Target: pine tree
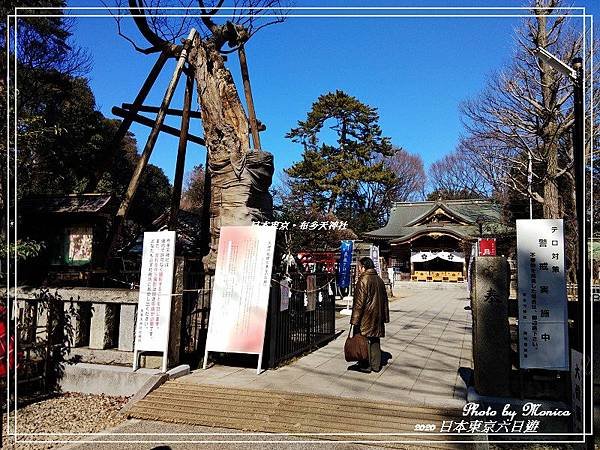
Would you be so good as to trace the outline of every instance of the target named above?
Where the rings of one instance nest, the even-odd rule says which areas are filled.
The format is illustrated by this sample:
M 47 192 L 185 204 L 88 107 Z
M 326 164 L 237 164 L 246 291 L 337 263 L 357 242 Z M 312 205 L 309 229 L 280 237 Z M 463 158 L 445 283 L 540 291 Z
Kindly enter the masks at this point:
M 360 232 L 380 225 L 392 199 L 396 176 L 385 164 L 385 158 L 392 156 L 394 151 L 389 138 L 382 136 L 377 109 L 369 106 L 342 91 L 338 90 L 320 96 L 313 105 L 305 121 L 298 121 L 298 127 L 292 129 L 285 137 L 304 146 L 303 159 L 285 171 L 291 179 L 293 191 L 324 214 L 333 214 L 340 219 L 348 221 L 354 231 Z M 334 139 L 329 139 L 327 127 L 334 132 Z

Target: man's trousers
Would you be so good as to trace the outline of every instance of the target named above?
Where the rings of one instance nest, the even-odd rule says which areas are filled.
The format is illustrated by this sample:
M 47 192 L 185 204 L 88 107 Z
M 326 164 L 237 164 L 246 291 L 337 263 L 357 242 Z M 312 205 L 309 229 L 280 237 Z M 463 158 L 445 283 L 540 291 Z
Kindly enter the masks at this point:
M 368 337 L 369 344 L 368 347 L 368 356 L 369 360 L 368 362 L 370 367 L 372 371 L 379 372 L 381 368 L 381 354 L 380 337 Z

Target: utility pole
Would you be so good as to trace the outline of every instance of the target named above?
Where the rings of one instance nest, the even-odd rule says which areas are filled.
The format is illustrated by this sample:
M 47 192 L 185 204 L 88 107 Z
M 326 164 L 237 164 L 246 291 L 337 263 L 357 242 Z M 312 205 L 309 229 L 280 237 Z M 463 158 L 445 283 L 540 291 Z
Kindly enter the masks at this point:
M 585 204 L 586 157 L 585 153 L 584 130 L 585 111 L 584 106 L 584 88 L 585 82 L 583 60 L 578 57 L 573 59 L 570 66 L 563 62 L 543 48 L 539 47 L 533 52 L 536 56 L 556 70 L 567 76 L 573 84 L 574 102 L 573 106 L 574 121 L 573 132 L 575 187 L 576 210 L 579 247 L 577 269 L 577 315 L 575 319 L 576 342 L 572 347 L 583 354 L 584 368 L 584 396 L 582 403 L 586 411 L 592 411 L 591 396 L 587 394 L 592 390 L 591 378 L 588 373 L 589 364 L 587 355 L 592 353 L 591 328 L 592 324 L 591 317 L 592 310 L 590 284 L 590 272 L 588 268 L 588 227 L 586 227 L 587 218 Z M 589 413 L 583 425 L 584 432 L 590 429 L 591 422 Z M 593 436 L 586 436 L 586 448 L 593 448 Z M 586 318 L 588 318 L 588 323 L 586 328 Z

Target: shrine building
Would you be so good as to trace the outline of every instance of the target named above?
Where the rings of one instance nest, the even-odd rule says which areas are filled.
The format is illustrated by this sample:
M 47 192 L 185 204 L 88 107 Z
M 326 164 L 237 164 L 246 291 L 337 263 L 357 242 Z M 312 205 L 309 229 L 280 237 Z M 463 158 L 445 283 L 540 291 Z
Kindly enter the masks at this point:
M 468 262 L 474 243 L 480 238 L 501 238 L 512 230 L 501 223 L 501 206 L 489 200 L 473 199 L 445 200 L 414 202 L 395 202 L 390 210 L 388 223 L 382 228 L 363 234 L 365 240 L 379 246 L 380 255 L 388 267 L 393 267 L 396 276 L 403 280 L 422 281 L 457 282 L 466 280 Z

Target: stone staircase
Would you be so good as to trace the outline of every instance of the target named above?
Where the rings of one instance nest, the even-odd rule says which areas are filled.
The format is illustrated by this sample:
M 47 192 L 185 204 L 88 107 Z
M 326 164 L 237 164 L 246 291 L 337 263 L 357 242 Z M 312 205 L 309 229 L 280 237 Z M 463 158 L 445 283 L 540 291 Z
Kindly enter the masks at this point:
M 418 290 L 422 289 L 433 290 L 461 290 L 465 292 L 465 297 L 468 295 L 467 290 L 467 284 L 465 281 L 461 282 L 429 282 L 407 281 L 396 281 L 394 285 L 394 290 Z
M 443 420 L 461 420 L 461 411 L 456 409 L 440 409 L 410 406 L 389 402 L 376 402 L 351 398 L 260 390 L 235 389 L 211 385 L 201 385 L 175 381 L 169 381 L 133 406 L 128 413 L 129 417 L 144 419 L 256 432 L 287 433 L 310 433 L 302 438 L 333 440 L 382 440 L 381 445 L 394 447 L 399 445 L 389 441 L 411 441 L 420 448 L 426 447 L 418 441 L 441 441 L 453 439 L 469 440 L 469 435 L 451 436 L 438 434 Z M 360 433 L 402 433 L 415 432 L 415 424 L 436 424 L 436 430 L 428 434 L 399 435 L 365 435 Z M 427 447 L 442 448 L 457 447 L 444 442 L 428 443 Z M 312 435 L 312 433 L 339 433 L 326 435 Z

